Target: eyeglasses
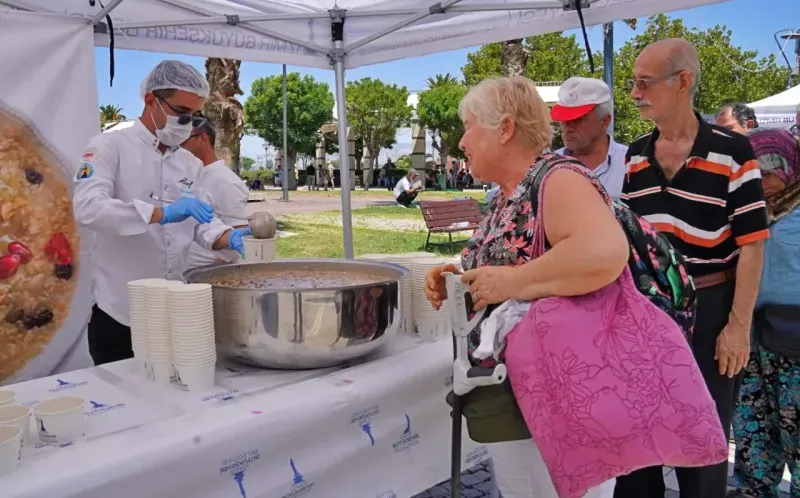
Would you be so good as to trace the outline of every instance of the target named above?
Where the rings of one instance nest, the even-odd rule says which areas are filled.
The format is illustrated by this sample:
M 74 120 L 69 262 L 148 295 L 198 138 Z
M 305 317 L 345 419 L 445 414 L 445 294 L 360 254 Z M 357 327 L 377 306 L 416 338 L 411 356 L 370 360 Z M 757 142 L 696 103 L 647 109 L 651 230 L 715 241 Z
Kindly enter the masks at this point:
M 665 81 L 683 72 L 683 70 L 679 70 L 669 75 L 659 77 L 637 78 L 627 80 L 625 87 L 628 92 L 632 91 L 634 87 L 643 92 L 653 85 L 663 81 Z
M 796 124 L 789 129 L 790 134 L 791 132 L 795 137 L 800 137 L 800 125 Z
M 191 123 L 193 128 L 201 127 L 208 119 L 201 115 L 193 115 L 178 111 L 167 100 L 163 99 L 157 99 L 167 105 L 171 111 L 175 114 L 177 118 L 178 124 L 182 125 L 186 125 Z

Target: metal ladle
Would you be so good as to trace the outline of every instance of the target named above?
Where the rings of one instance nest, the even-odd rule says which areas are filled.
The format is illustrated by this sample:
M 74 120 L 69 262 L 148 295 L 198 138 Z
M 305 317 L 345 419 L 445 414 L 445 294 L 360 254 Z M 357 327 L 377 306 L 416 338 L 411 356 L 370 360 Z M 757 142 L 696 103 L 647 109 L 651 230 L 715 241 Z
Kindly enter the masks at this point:
M 269 227 L 274 223 L 274 218 L 268 212 L 262 211 L 257 212 L 247 217 L 236 214 L 217 211 L 212 212 L 219 217 L 226 217 L 248 222 L 253 238 L 258 239 L 266 239 L 271 238 L 275 235 Z M 175 200 L 163 198 L 151 192 L 150 197 L 154 200 L 169 204 L 175 202 Z

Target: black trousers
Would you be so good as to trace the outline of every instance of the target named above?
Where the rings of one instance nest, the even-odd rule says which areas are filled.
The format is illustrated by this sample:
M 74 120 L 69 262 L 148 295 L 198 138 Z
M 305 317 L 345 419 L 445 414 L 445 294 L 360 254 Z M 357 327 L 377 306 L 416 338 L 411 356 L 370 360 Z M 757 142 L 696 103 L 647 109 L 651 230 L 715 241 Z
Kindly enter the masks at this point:
M 133 357 L 131 338 L 131 329 L 115 320 L 96 305 L 92 309 L 92 314 L 88 326 L 88 334 L 89 350 L 95 365 L 100 365 L 131 358 Z
M 694 355 L 717 409 L 727 439 L 729 438 L 733 412 L 737 400 L 742 377 L 741 373 L 732 379 L 719 374 L 717 362 L 714 358 L 717 338 L 727 323 L 733 301 L 735 282 L 727 282 L 716 286 L 698 290 L 697 312 L 695 326 L 691 344 Z M 716 465 L 696 468 L 677 468 L 676 472 L 681 498 L 725 498 L 727 490 L 727 477 L 728 461 Z M 641 469 L 626 476 L 618 477 L 613 498 L 664 498 L 666 492 L 662 466 Z
M 410 195 L 405 192 L 401 192 L 399 196 L 396 199 L 398 203 L 407 207 L 410 206 L 411 202 L 416 198 L 418 194 L 416 193 Z

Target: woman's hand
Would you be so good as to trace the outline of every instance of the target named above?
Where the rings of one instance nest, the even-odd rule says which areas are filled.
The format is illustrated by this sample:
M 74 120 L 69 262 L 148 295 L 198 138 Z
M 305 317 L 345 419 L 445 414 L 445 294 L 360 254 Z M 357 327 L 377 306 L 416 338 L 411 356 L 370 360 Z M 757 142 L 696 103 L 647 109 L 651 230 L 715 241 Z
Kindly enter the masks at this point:
M 470 284 L 470 291 L 473 301 L 473 306 L 475 310 L 480 310 L 489 305 L 503 302 L 513 298 L 512 291 L 520 286 L 516 281 L 520 269 L 510 266 L 488 266 L 465 272 L 462 278 L 462 282 Z
M 446 280 L 440 275 L 445 272 L 459 273 L 455 265 L 451 264 L 440 266 L 430 270 L 426 276 L 425 287 L 425 291 L 426 297 L 433 308 L 439 310 L 443 302 L 447 299 Z

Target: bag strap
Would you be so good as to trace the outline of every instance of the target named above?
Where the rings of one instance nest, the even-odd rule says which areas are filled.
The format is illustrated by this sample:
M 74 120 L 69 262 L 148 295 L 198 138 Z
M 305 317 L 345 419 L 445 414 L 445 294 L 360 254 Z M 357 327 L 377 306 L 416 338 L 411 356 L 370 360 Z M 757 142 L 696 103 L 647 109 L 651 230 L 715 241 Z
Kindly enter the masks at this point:
M 583 164 L 571 157 L 556 156 L 545 161 L 534 174 L 531 191 L 531 201 L 532 211 L 536 213 L 536 221 L 532 244 L 533 248 L 532 258 L 537 258 L 546 252 L 546 238 L 543 215 L 544 193 L 545 182 L 554 171 L 561 169 L 567 169 L 580 174 L 589 180 L 586 168 Z M 592 182 L 613 213 L 613 201 L 597 179 Z

